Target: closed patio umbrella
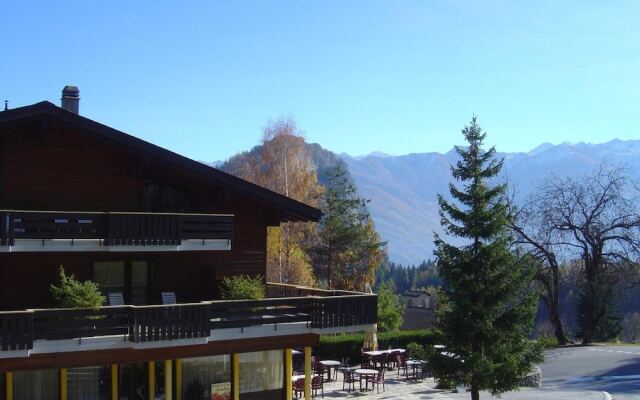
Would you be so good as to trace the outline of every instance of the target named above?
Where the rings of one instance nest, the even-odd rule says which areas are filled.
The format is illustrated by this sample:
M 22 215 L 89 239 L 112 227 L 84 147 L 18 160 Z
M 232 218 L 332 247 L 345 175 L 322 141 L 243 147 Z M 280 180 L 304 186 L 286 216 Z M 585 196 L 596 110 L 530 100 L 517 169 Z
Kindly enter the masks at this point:
M 378 350 L 377 327 L 377 323 L 366 330 L 365 333 L 363 348 L 371 350 Z M 367 282 L 365 285 L 365 293 L 373 294 L 371 286 Z

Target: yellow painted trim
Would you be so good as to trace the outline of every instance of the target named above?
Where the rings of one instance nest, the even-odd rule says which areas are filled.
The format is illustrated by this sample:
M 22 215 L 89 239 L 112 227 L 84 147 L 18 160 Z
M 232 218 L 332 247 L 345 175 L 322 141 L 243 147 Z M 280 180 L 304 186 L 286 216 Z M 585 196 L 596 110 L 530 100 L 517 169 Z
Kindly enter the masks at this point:
M 175 360 L 175 361 L 176 389 L 176 397 L 175 395 L 176 400 L 182 400 L 182 361 L 179 359 Z
M 285 387 L 286 395 L 285 400 L 292 400 L 293 396 L 292 389 L 293 391 L 292 384 L 292 375 L 293 371 L 292 356 L 292 349 L 285 349 Z
M 311 347 L 304 347 L 304 361 L 305 383 L 305 391 L 304 389 L 305 400 L 311 400 L 311 351 Z
M 60 372 L 60 400 L 67 400 L 68 396 L 68 390 L 67 383 L 68 385 L 67 379 L 68 373 L 66 368 L 61 368 L 59 372 Z
M 164 360 L 164 392 L 165 400 L 173 400 L 173 391 L 172 384 L 173 380 L 172 369 L 172 360 Z
M 6 400 L 13 400 L 13 372 L 6 372 Z
M 239 354 L 235 353 L 232 356 L 232 391 L 234 400 L 239 400 L 240 396 L 239 379 Z
M 148 396 L 149 400 L 155 400 L 155 362 L 153 361 L 149 361 L 148 364 Z
M 118 365 L 116 364 L 112 364 L 111 367 L 111 399 L 114 400 L 118 400 L 119 394 L 118 386 L 119 382 Z

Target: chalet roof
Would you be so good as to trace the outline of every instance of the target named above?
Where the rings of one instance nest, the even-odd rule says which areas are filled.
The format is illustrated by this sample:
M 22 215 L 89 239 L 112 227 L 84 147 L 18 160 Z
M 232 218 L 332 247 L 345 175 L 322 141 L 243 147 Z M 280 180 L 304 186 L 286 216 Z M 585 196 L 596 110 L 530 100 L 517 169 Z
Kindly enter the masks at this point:
M 402 296 L 409 297 L 418 297 L 422 295 L 425 295 L 430 296 L 430 294 L 425 290 L 405 290 L 407 291 L 403 292 Z
M 322 215 L 320 210 L 239 178 L 227 173 L 148 142 L 85 117 L 65 110 L 47 101 L 43 101 L 35 104 L 0 112 L 0 130 L 13 124 L 32 121 L 37 121 L 45 117 L 51 117 L 79 128 L 88 134 L 97 136 L 101 139 L 125 146 L 130 150 L 153 158 L 171 166 L 202 177 L 216 183 L 225 185 L 250 197 L 267 203 L 281 211 L 280 221 L 318 221 Z

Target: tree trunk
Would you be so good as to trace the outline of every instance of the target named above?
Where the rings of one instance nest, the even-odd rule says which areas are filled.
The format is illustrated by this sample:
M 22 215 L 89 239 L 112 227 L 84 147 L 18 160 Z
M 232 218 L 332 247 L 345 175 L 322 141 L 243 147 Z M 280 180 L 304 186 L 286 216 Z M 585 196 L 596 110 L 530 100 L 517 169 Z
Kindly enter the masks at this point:
M 472 385 L 471 390 L 471 400 L 478 400 L 480 399 L 479 392 L 478 388 L 476 386 Z
M 587 258 L 585 262 L 585 294 L 586 300 L 584 300 L 583 308 L 582 337 L 582 344 L 588 344 L 592 342 L 595 334 L 597 324 L 596 317 L 597 319 L 596 300 L 596 271 Z
M 553 309 L 549 307 L 550 317 L 550 321 L 554 328 L 554 334 L 557 340 L 559 345 L 567 345 L 567 339 L 563 329 L 562 322 L 559 315 L 559 311 L 557 310 L 557 306 Z

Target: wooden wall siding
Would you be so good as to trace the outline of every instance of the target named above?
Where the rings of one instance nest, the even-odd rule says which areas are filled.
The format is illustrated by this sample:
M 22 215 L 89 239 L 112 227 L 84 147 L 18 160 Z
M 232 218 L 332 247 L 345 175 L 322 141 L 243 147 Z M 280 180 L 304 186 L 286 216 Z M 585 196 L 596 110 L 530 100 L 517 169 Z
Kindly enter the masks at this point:
M 175 291 L 178 302 L 195 302 L 219 298 L 219 286 L 223 277 L 240 273 L 253 275 L 265 273 L 265 251 L 246 251 L 234 249 L 233 251 L 189 252 L 109 253 L 0 253 L 0 310 L 18 310 L 30 308 L 45 308 L 54 306 L 49 290 L 50 284 L 58 281 L 58 269 L 62 265 L 67 273 L 71 273 L 81 280 L 93 280 L 93 263 L 97 261 L 148 261 L 153 285 L 150 289 L 150 303 L 160 304 L 160 292 L 165 291 Z M 256 231 L 256 236 L 265 236 Z
M 3 153 L 2 157 L 4 174 L 3 208 L 63 210 L 85 210 L 90 211 L 107 209 L 136 210 L 139 199 L 140 178 L 128 173 L 126 160 L 112 149 L 101 147 L 79 137 L 50 126 L 46 134 L 34 135 L 24 131 L 10 134 L 4 134 Z
M 165 360 L 226 354 L 274 350 L 296 347 L 315 346 L 319 345 L 319 334 L 300 334 L 260 338 L 228 340 L 212 342 L 202 345 L 179 346 L 150 349 L 123 349 L 58 353 L 36 354 L 22 358 L 10 358 L 0 359 L 0 372 L 30 369 L 53 368 L 66 368 L 123 363 L 132 363 L 153 360 Z
M 179 302 L 217 298 L 219 281 L 226 276 L 235 274 L 266 275 L 266 225 L 275 224 L 279 215 L 274 210 L 237 192 L 221 186 L 216 186 L 196 175 L 143 158 L 122 148 L 115 148 L 53 119 L 47 124 L 36 123 L 32 126 L 17 126 L 1 131 L 0 165 L 2 190 L 0 201 L 0 209 L 20 209 L 78 211 L 127 211 L 217 213 L 234 215 L 234 230 L 231 251 L 164 253 L 30 253 L 16 254 L 0 253 L 0 311 L 52 306 L 48 286 L 57 280 L 57 270 L 60 265 L 81 279 L 91 279 L 93 262 L 103 260 L 149 260 L 156 285 L 152 288 L 154 296 L 162 291 L 175 291 Z M 169 195 L 150 195 L 150 191 L 169 193 Z

